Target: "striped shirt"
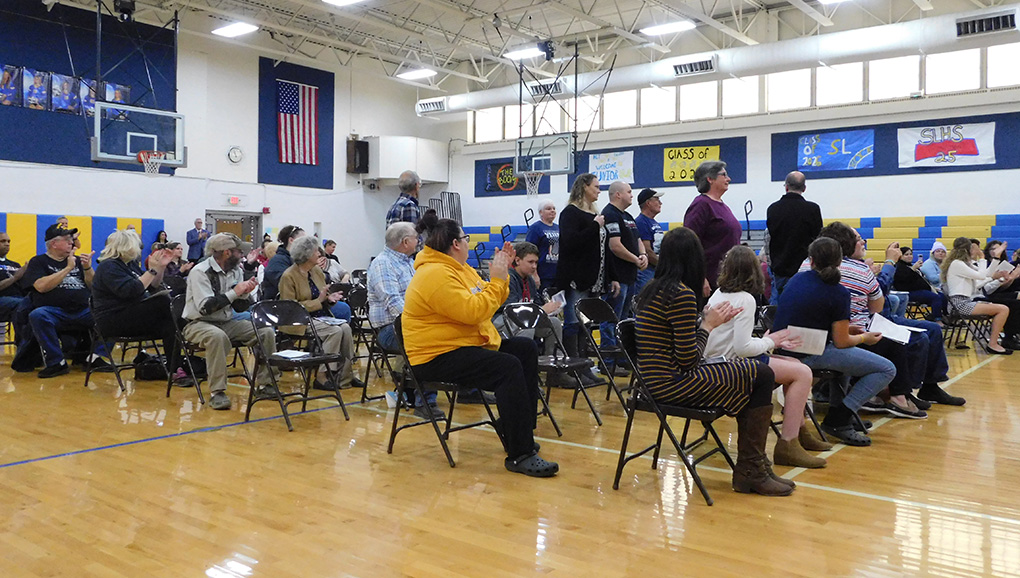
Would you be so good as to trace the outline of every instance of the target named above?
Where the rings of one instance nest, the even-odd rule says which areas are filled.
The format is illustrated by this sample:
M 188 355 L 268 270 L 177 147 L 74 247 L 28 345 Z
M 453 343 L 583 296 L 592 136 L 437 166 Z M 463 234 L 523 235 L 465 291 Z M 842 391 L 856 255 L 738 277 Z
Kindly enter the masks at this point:
M 844 258 L 839 268 L 841 276 L 840 284 L 850 292 L 851 301 L 850 324 L 866 331 L 871 321 L 872 314 L 868 306 L 870 302 L 883 297 L 881 288 L 874 274 L 868 265 L 862 261 L 848 258 Z M 810 261 L 805 261 L 800 268 L 800 272 L 810 270 Z

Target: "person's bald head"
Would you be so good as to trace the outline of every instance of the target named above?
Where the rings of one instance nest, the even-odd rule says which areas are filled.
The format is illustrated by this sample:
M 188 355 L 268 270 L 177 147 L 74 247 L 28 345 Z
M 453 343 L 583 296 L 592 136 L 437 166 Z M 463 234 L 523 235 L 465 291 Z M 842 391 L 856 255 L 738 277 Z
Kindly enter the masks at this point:
M 806 177 L 802 172 L 794 171 L 788 174 L 785 181 L 785 188 L 787 192 L 803 193 L 806 189 Z

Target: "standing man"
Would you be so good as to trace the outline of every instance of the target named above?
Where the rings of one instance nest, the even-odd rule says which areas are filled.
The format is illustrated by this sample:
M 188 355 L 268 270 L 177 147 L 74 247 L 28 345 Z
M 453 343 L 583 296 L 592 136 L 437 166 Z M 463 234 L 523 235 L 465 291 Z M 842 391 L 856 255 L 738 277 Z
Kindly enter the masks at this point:
M 187 232 L 186 237 L 187 244 L 189 245 L 188 256 L 188 260 L 193 264 L 197 263 L 204 257 L 206 242 L 210 236 L 210 232 L 203 227 L 203 219 L 197 218 L 194 223 L 195 228 Z
M 640 192 L 637 199 L 640 210 L 640 214 L 635 218 L 638 234 L 648 260 L 648 265 L 645 269 L 638 272 L 634 298 L 640 292 L 644 285 L 648 283 L 654 276 L 658 258 L 658 254 L 664 233 L 655 218 L 661 211 L 662 204 L 660 199 L 664 193 L 658 192 L 646 187 Z
M 19 283 L 25 272 L 25 268 L 12 260 L 7 259 L 11 244 L 11 240 L 7 232 L 0 232 L 0 319 L 11 320 L 15 311 L 25 298 Z
M 230 233 L 221 233 L 208 238 L 209 258 L 194 267 L 188 277 L 186 300 L 183 317 L 189 320 L 183 331 L 185 339 L 206 349 L 206 358 L 211 393 L 210 406 L 215 410 L 228 410 L 231 406 L 230 398 L 226 394 L 227 379 L 226 356 L 233 342 L 254 346 L 256 338 L 261 341 L 264 351 L 275 353 L 275 332 L 270 328 L 262 328 L 256 333 L 251 321 L 234 318 L 233 312 L 245 312 L 251 304 L 250 295 L 258 285 L 257 280 L 253 278 L 244 281 L 240 265 L 243 256 L 241 239 Z M 262 362 L 256 381 L 265 384 L 269 383 L 268 364 Z
M 604 217 L 609 249 L 606 256 L 610 279 L 619 282 L 620 290 L 615 296 L 610 295 L 605 298 L 612 306 L 616 315 L 620 320 L 631 314 L 629 304 L 633 295 L 638 271 L 646 269 L 648 261 L 643 244 L 639 242 L 637 226 L 634 219 L 626 210 L 634 202 L 630 185 L 621 181 L 615 181 L 609 187 L 609 204 L 601 211 Z M 599 327 L 604 344 L 612 346 L 616 344 L 615 329 L 612 324 L 606 323 Z
M 770 205 L 767 211 L 767 230 L 770 238 L 769 251 L 773 281 L 770 304 L 777 305 L 779 297 L 790 278 L 797 273 L 802 263 L 808 256 L 808 246 L 818 235 L 823 225 L 819 205 L 803 198 L 806 187 L 806 179 L 804 174 L 797 170 L 788 174 L 785 181 L 786 194 L 779 200 Z
M 939 241 L 935 241 L 930 249 L 929 259 L 922 264 L 919 271 L 924 278 L 931 286 L 934 291 L 941 291 L 941 265 L 947 254 L 946 246 Z
M 400 175 L 398 183 L 400 194 L 387 213 L 386 222 L 387 227 L 397 222 L 405 221 L 417 226 L 420 216 L 418 198 L 422 182 L 416 172 L 408 170 Z

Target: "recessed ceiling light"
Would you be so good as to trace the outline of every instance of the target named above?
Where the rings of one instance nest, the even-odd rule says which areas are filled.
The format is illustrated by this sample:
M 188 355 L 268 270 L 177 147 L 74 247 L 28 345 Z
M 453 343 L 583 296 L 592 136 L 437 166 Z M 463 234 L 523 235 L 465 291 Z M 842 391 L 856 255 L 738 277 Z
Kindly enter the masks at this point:
M 253 32 L 259 29 L 259 27 L 251 24 L 240 22 L 239 22 L 221 27 L 212 31 L 213 34 L 225 37 L 232 38 Z
M 399 78 L 407 80 L 417 80 L 427 78 L 436 75 L 438 71 L 422 68 L 424 69 L 416 69 L 407 71 L 396 75 Z
M 364 0 L 323 0 L 323 2 L 333 5 L 338 6 L 346 6 L 358 3 Z
M 651 36 L 656 36 L 690 30 L 695 28 L 695 24 L 690 21 L 683 20 L 649 27 L 641 29 L 640 33 Z
M 541 50 L 536 46 L 525 48 L 505 53 L 503 56 L 508 59 L 513 60 L 520 60 L 526 58 L 531 58 L 545 55 L 545 52 Z
M 836 4 L 846 1 L 844 0 L 819 0 L 820 3 L 825 5 Z

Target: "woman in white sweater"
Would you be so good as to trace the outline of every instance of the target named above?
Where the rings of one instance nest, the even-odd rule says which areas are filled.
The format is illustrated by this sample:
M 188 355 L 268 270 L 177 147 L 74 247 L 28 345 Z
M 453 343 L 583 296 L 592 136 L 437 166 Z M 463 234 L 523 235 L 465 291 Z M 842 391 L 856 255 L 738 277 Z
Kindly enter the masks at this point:
M 984 295 L 980 290 L 988 283 L 1000 279 L 1009 284 L 1020 275 L 1020 268 L 1010 272 L 998 271 L 988 267 L 979 245 L 972 244 L 970 238 L 959 237 L 954 240 L 952 249 L 942 263 L 941 270 L 943 289 L 949 300 L 949 310 L 964 315 L 988 315 L 993 317 L 992 322 L 991 335 L 986 350 L 992 354 L 1009 355 L 1012 351 L 1003 347 L 998 340 L 1009 316 L 1009 309 L 1006 305 L 984 301 L 976 301 L 975 297 Z M 1006 248 L 1003 244 L 991 249 L 993 258 L 998 259 Z
M 792 338 L 787 329 L 756 338 L 752 336 L 757 305 L 754 294 L 761 294 L 764 288 L 764 279 L 758 259 L 749 247 L 738 245 L 728 251 L 721 265 L 717 290 L 708 301 L 709 306 L 714 307 L 723 302 L 729 302 L 738 312 L 732 320 L 719 326 L 711 332 L 704 352 L 705 357 L 754 358 L 768 364 L 775 374 L 775 381 L 784 387 L 784 415 L 781 433 L 774 450 L 774 462 L 778 465 L 812 468 L 820 468 L 826 465 L 826 459 L 811 455 L 804 450 L 821 451 L 831 449 L 832 445 L 815 437 L 804 421 L 805 405 L 810 392 L 813 377 L 811 369 L 794 358 L 769 354 L 777 346 L 786 349 L 795 348 L 800 342 Z

